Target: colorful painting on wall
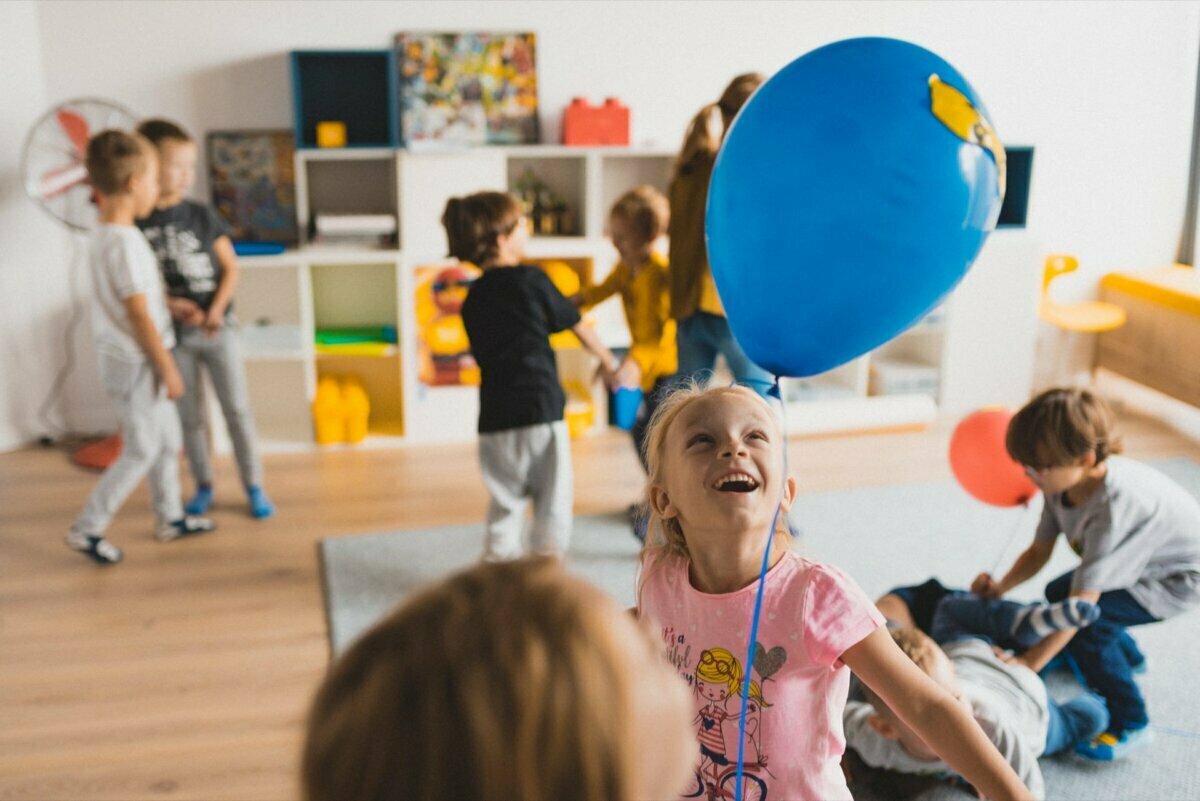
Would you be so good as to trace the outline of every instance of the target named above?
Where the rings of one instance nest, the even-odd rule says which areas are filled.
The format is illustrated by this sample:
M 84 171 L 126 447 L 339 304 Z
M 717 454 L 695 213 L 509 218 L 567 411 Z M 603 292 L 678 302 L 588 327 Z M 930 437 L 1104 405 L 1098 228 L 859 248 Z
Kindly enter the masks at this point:
M 402 135 L 407 147 L 463 146 L 493 144 L 536 144 L 539 138 L 534 33 L 400 33 L 395 36 L 400 89 L 399 94 Z
M 296 213 L 294 166 L 294 138 L 291 131 L 216 131 L 208 133 L 207 144 L 211 191 L 215 209 L 232 228 L 231 238 L 236 242 L 266 242 L 293 245 L 298 242 Z
M 472 356 L 461 312 L 470 284 L 482 273 L 470 264 L 453 263 L 418 267 L 414 274 L 419 380 L 427 386 L 472 386 L 480 384 L 480 370 Z

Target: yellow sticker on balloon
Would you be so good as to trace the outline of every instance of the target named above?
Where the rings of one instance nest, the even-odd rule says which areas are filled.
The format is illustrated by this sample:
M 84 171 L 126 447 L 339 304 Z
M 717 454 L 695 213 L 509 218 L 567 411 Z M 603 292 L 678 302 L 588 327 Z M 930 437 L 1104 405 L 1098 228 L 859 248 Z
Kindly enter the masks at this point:
M 941 80 L 938 75 L 932 74 L 929 79 L 932 114 L 955 134 L 965 141 L 981 146 L 991 152 L 997 167 L 1000 196 L 1003 200 L 1006 186 L 1006 152 L 990 123 L 962 92 Z

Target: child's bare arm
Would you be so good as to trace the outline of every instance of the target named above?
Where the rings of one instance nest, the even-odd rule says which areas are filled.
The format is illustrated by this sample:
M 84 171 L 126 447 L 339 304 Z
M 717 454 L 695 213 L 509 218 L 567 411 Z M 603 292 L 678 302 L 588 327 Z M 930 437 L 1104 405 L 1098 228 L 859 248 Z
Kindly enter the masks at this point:
M 1032 794 L 988 739 L 964 706 L 925 674 L 902 652 L 883 628 L 879 628 L 843 654 L 842 659 L 882 700 L 948 764 L 992 800 L 1033 799 Z
M 130 321 L 135 339 L 150 361 L 159 379 L 165 385 L 169 399 L 176 400 L 184 394 L 184 385 L 173 358 L 165 347 L 149 313 L 144 294 L 138 293 L 125 298 L 123 302 L 127 316 Z
M 572 332 L 578 337 L 585 348 L 599 359 L 601 363 L 601 369 L 607 381 L 611 382 L 612 377 L 617 369 L 618 364 L 616 359 L 609 349 L 603 344 L 593 329 L 581 320 L 571 328 Z
M 971 585 L 971 591 L 984 597 L 997 598 L 1037 574 L 1049 560 L 1053 552 L 1055 541 L 1041 541 L 1035 540 L 1025 551 L 1020 554 L 1004 577 L 997 581 L 988 573 L 981 573 Z
M 221 236 L 214 241 L 213 248 L 221 267 L 221 275 L 216 292 L 205 319 L 205 325 L 210 331 L 214 331 L 222 326 L 226 309 L 231 301 L 239 278 L 239 268 L 231 240 L 228 236 Z

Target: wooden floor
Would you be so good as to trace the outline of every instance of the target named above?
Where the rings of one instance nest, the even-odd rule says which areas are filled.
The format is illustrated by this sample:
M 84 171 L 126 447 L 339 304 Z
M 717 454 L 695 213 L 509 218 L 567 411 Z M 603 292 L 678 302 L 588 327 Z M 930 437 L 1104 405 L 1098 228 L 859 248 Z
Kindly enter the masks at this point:
M 117 567 L 97 568 L 63 546 L 63 535 L 97 477 L 72 466 L 63 450 L 35 449 L 0 455 L 0 799 L 284 799 L 298 797 L 295 778 L 305 707 L 328 659 L 314 545 L 326 536 L 482 521 L 486 498 L 479 482 L 473 445 L 381 451 L 342 451 L 267 457 L 267 486 L 281 510 L 270 522 L 248 518 L 230 461 L 219 461 L 217 533 L 192 541 L 159 544 L 151 538 L 148 494 L 142 487 L 121 512 L 109 535 L 127 554 Z M 946 455 L 949 427 L 919 433 L 798 440 L 791 443 L 791 464 L 803 492 L 886 484 L 950 479 Z M 576 511 L 582 515 L 621 509 L 638 495 L 641 475 L 626 437 L 614 433 L 575 443 Z M 1127 452 L 1140 459 L 1184 455 L 1200 460 L 1200 447 L 1153 421 L 1126 418 Z

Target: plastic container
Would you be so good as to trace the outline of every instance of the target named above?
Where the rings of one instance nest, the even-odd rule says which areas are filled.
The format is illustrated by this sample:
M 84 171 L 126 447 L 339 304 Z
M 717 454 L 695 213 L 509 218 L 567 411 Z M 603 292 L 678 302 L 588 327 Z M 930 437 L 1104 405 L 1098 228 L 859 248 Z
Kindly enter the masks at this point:
M 368 397 L 360 381 L 356 379 L 348 378 L 343 381 L 341 391 L 342 395 L 341 406 L 344 422 L 344 441 L 353 444 L 363 441 L 367 434 L 370 406 Z
M 613 394 L 614 413 L 613 411 L 615 426 L 627 431 L 632 429 L 636 423 L 638 414 L 643 398 L 643 391 L 639 388 L 619 387 Z
M 327 445 L 339 443 L 345 440 L 345 420 L 342 411 L 342 397 L 341 388 L 336 378 L 332 377 L 320 378 L 313 404 L 314 437 L 318 445 Z

